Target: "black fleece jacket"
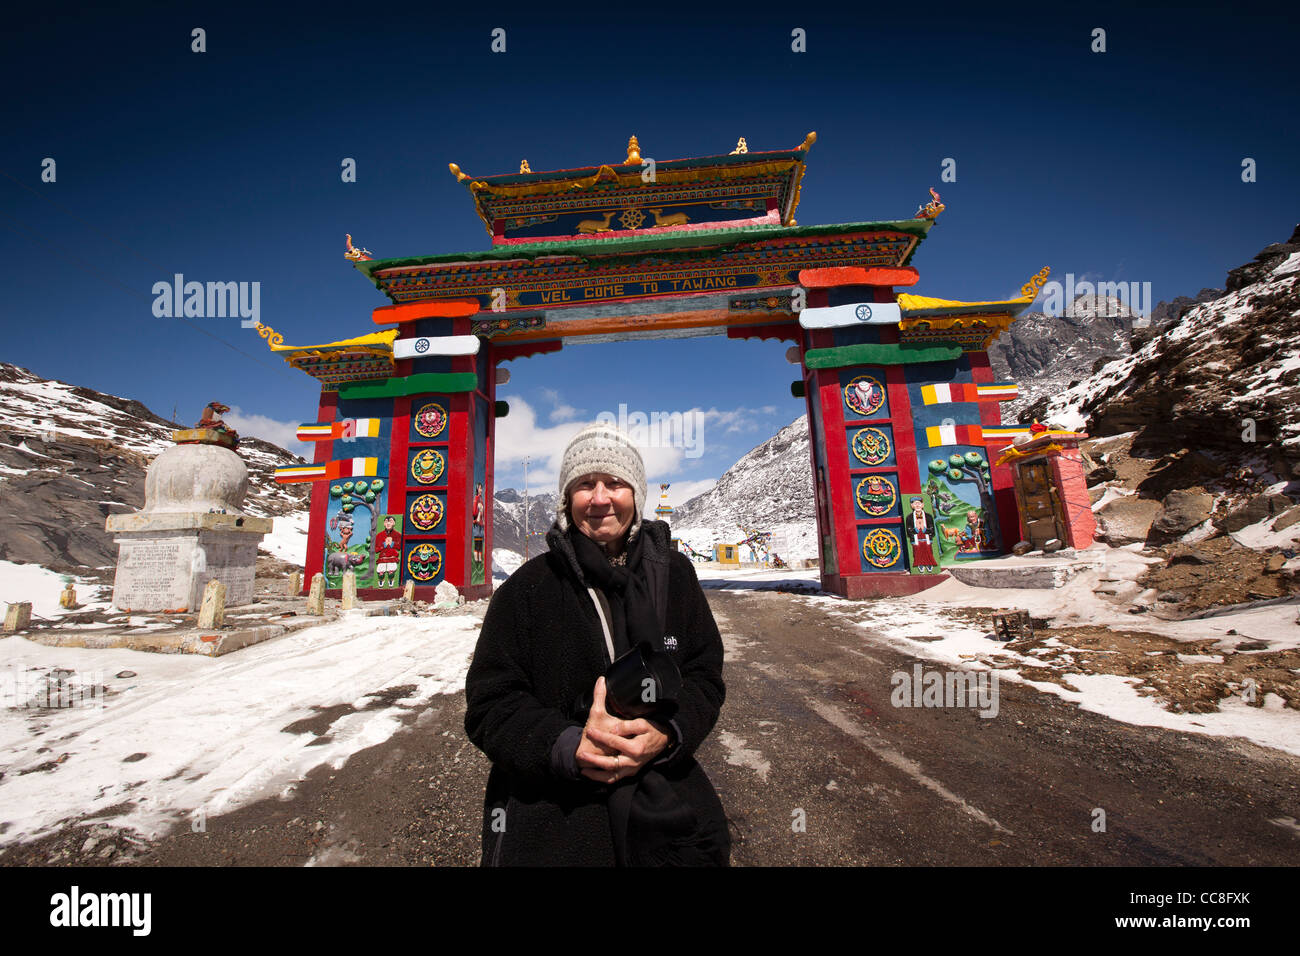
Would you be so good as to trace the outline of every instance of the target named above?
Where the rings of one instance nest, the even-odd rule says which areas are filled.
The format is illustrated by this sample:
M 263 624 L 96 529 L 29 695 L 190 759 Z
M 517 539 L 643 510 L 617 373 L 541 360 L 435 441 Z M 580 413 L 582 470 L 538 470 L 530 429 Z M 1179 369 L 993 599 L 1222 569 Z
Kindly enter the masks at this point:
M 495 591 L 484 621 L 466 683 L 466 733 L 492 762 L 484 804 L 482 865 L 615 865 L 614 850 L 606 804 L 611 788 L 585 778 L 571 779 L 551 757 L 564 731 L 586 723 L 577 705 L 610 663 L 601 625 L 579 565 L 565 534 L 554 525 L 546 537 L 551 550 L 525 563 Z M 722 677 L 723 650 L 720 635 L 690 560 L 670 548 L 668 525 L 659 521 L 643 521 L 640 533 L 645 535 L 644 569 L 663 627 L 656 649 L 675 655 L 684 682 L 673 724 L 680 739 L 654 766 L 709 825 L 727 830 L 721 802 L 693 755 L 715 724 L 726 693 Z

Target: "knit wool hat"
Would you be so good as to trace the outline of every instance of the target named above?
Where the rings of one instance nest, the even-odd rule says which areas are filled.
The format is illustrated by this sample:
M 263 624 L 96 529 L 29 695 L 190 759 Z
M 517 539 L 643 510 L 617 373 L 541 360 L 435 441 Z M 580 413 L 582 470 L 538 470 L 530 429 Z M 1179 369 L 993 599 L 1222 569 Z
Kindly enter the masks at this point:
M 638 532 L 647 496 L 647 489 L 643 459 L 639 451 L 628 435 L 611 423 L 597 422 L 583 428 L 570 442 L 565 451 L 560 469 L 558 485 L 560 500 L 557 510 L 557 521 L 562 531 L 567 531 L 570 525 L 569 514 L 569 486 L 586 474 L 605 473 L 626 481 L 632 488 L 634 495 L 634 517 L 630 528 L 629 539 Z

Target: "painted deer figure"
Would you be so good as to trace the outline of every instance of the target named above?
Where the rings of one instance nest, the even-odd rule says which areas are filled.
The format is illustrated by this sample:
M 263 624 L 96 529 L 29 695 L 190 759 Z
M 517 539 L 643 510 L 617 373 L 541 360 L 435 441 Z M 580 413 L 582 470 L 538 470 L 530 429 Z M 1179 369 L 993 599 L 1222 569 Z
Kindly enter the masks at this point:
M 593 219 L 589 219 L 580 221 L 577 226 L 577 232 L 586 234 L 611 231 L 610 221 L 615 212 L 611 210 L 603 215 L 603 220 Z
M 684 213 L 678 212 L 665 217 L 662 216 L 662 207 L 649 209 L 647 210 L 655 216 L 655 227 L 666 226 L 685 225 L 689 220 L 688 216 Z

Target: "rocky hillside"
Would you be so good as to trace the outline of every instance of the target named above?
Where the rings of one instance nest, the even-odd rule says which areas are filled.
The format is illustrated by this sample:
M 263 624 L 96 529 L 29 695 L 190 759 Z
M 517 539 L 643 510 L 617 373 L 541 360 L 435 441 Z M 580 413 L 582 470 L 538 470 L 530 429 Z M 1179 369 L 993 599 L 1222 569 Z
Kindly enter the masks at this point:
M 1300 589 L 1300 433 L 1300 226 L 1288 242 L 1268 246 L 1252 262 L 1228 272 L 1226 294 L 1183 310 L 1132 354 L 1109 363 L 1057 397 L 1041 399 L 1028 413 L 1039 419 L 1085 430 L 1094 438 L 1086 445 L 1092 466 L 1088 476 L 1101 538 L 1114 546 L 1142 543 L 1167 559 L 1142 583 L 1161 592 L 1169 604 L 1190 609 L 1287 595 Z
M 1059 317 L 1035 311 L 1022 314 L 989 348 L 990 363 L 997 378 L 1017 381 L 1022 397 L 1002 405 L 1004 422 L 1024 421 L 1023 414 L 1042 397 L 1056 395 L 1094 373 L 1105 363 L 1131 354 L 1133 344 L 1150 338 L 1193 306 L 1221 296 L 1224 290 L 1204 289 L 1194 298 L 1180 296 L 1169 302 L 1161 301 L 1152 310 L 1148 326 L 1134 325 L 1137 316 L 1116 297 L 1079 296 Z
M 495 492 L 493 516 L 493 548 L 511 551 L 522 556 L 524 552 L 525 516 L 525 504 L 523 492 L 515 489 L 502 489 Z M 531 492 L 527 504 L 527 528 L 530 537 L 529 556 L 533 556 L 546 550 L 545 533 L 553 522 L 558 501 L 557 494 Z
M 1040 401 L 1033 411 L 1045 419 L 1084 427 L 1096 438 L 1135 430 L 1134 449 L 1161 454 L 1190 449 L 1224 463 L 1262 458 L 1278 479 L 1300 476 L 1300 229 L 1287 242 L 1267 247 L 1253 262 L 1229 273 L 1227 294 L 1187 310 L 1182 317 L 1129 356 L 1103 365 L 1096 373 L 1048 401 Z
M 106 567 L 116 562 L 117 549 L 104 527 L 107 515 L 133 511 L 144 506 L 144 475 L 149 462 L 171 444 L 170 434 L 180 426 L 157 415 L 137 401 L 45 379 L 25 369 L 0 362 L 0 560 L 37 563 L 61 572 Z M 244 509 L 254 516 L 276 516 L 306 507 L 307 486 L 279 486 L 271 479 L 275 467 L 301 461 L 282 448 L 255 438 L 241 438 L 239 451 L 250 471 L 250 492 Z

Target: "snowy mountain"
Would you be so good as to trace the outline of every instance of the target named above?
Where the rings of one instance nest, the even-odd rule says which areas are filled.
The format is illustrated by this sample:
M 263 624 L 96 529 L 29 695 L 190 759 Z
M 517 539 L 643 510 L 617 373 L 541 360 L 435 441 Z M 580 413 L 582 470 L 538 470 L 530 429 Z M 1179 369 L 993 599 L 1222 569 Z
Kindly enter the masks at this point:
M 152 459 L 172 444 L 170 432 L 182 426 L 158 416 L 136 401 L 46 379 L 18 366 L 0 363 L 0 560 L 37 563 L 61 572 L 115 564 L 118 550 L 104 527 L 107 515 L 129 512 L 143 507 L 145 470 Z M 307 505 L 307 485 L 276 485 L 271 477 L 276 467 L 302 461 L 285 450 L 259 439 L 242 437 L 238 451 L 250 471 L 250 488 L 244 511 L 255 516 L 277 516 L 302 511 Z

